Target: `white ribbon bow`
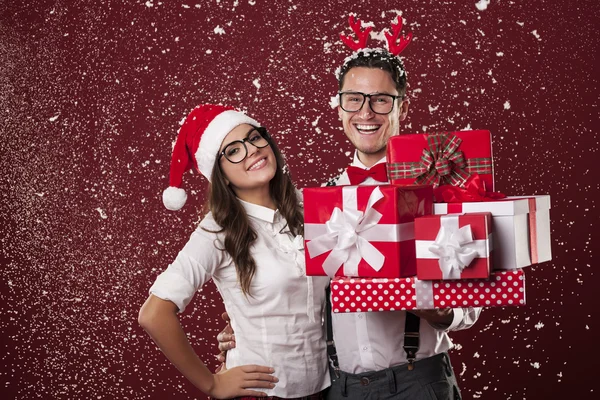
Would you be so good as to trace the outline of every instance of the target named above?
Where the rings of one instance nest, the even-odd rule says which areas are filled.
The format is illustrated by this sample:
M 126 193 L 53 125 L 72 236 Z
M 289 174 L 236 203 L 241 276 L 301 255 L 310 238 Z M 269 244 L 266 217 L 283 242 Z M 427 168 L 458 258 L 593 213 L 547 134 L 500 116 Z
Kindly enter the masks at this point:
M 339 268 L 344 264 L 344 276 L 358 276 L 358 263 L 363 259 L 377 272 L 383 267 L 385 256 L 363 236 L 365 232 L 377 225 L 383 215 L 371 207 L 385 197 L 378 186 L 371 194 L 364 212 L 358 210 L 351 207 L 344 207 L 344 211 L 336 207 L 326 225 L 327 232 L 309 241 L 306 246 L 311 259 L 332 250 L 323 263 L 323 269 L 328 276 L 333 277 Z
M 460 279 L 462 271 L 478 256 L 478 252 L 474 247 L 469 245 L 474 242 L 470 224 L 458 229 L 450 229 L 442 224 L 440 229 L 433 244 L 429 247 L 429 251 L 434 254 L 439 258 L 439 263 L 444 279 Z

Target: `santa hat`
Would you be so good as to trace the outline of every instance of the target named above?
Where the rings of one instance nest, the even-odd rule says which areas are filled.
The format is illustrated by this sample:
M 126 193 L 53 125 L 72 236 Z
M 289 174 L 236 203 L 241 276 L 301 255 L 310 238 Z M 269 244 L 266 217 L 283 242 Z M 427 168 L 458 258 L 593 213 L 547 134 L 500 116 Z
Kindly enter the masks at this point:
M 247 124 L 257 127 L 261 126 L 258 122 L 241 112 L 227 106 L 206 104 L 198 106 L 192 110 L 185 120 L 179 131 L 173 150 L 170 169 L 169 187 L 163 193 L 163 203 L 168 210 L 180 210 L 187 200 L 187 194 L 181 187 L 183 176 L 186 171 L 192 168 L 203 175 L 210 181 L 214 164 L 223 140 L 231 130 L 242 124 Z

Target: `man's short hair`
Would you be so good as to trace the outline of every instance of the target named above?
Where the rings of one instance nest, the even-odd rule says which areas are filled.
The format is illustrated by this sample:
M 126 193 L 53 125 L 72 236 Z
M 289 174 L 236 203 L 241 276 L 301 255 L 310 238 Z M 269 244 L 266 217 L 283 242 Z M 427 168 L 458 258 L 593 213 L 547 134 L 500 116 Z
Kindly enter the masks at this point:
M 342 90 L 343 85 L 346 74 L 350 69 L 357 67 L 363 67 L 367 68 L 380 69 L 388 72 L 395 84 L 399 95 L 406 96 L 407 80 L 407 74 L 401 59 L 397 56 L 395 56 L 385 49 L 381 48 L 365 48 L 355 52 L 346 59 L 341 67 L 335 72 L 338 79 L 339 90 Z

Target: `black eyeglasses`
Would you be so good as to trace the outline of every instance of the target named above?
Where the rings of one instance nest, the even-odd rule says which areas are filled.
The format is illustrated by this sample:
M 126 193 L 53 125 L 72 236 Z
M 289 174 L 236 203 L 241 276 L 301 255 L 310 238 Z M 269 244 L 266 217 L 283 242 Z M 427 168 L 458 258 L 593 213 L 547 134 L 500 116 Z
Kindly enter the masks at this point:
M 395 100 L 399 98 L 403 100 L 404 96 L 381 93 L 367 94 L 359 92 L 339 92 L 339 104 L 343 111 L 350 112 L 356 112 L 362 109 L 366 99 L 369 99 L 369 106 L 372 111 L 377 114 L 384 115 L 391 113 L 393 109 Z
M 268 137 L 270 137 L 266 129 L 262 127 L 256 127 L 251 129 L 246 138 L 229 143 L 219 154 L 219 159 L 224 156 L 230 162 L 235 164 L 243 161 L 248 156 L 248 149 L 245 142 L 252 144 L 255 148 L 263 148 L 269 145 Z

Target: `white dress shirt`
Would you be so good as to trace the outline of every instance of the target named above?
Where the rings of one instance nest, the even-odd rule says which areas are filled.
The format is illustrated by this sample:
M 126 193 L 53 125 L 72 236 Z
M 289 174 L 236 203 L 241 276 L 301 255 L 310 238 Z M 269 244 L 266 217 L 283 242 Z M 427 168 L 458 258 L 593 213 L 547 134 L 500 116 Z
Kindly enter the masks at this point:
M 262 389 L 268 396 L 289 397 L 302 397 L 318 392 L 330 385 L 327 363 L 326 347 L 322 323 L 325 289 L 329 281 L 329 277 L 306 277 L 304 270 L 304 255 L 301 237 L 293 238 L 284 219 L 277 211 L 240 200 L 248 214 L 251 225 L 257 234 L 257 239 L 250 249 L 256 263 L 256 272 L 252 280 L 249 295 L 244 295 L 238 282 L 235 266 L 228 253 L 218 249 L 223 249 L 224 235 L 208 232 L 202 228 L 213 231 L 220 230 L 210 212 L 201 222 L 173 263 L 158 277 L 149 292 L 162 299 L 169 300 L 176 304 L 180 312 L 184 310 L 198 288 L 212 278 L 222 297 L 236 335 L 236 348 L 227 352 L 227 365 L 228 369 L 247 364 L 255 364 L 273 367 L 275 376 L 279 379 L 274 389 Z
M 400 364 L 407 363 L 406 354 L 403 348 L 403 336 L 405 328 L 406 311 L 389 311 L 387 312 L 338 313 L 332 313 L 332 320 L 333 334 L 339 362 L 340 369 L 348 373 L 358 373 L 382 370 Z M 448 350 L 454 346 L 446 332 L 453 330 L 467 329 L 475 323 L 482 309 L 470 307 L 453 309 L 453 320 L 449 327 L 435 327 L 422 319 L 420 325 L 420 343 L 419 350 L 416 356 L 417 360 L 432 356 Z M 349 180 L 346 171 L 333 181 L 337 185 L 349 185 Z M 367 168 L 358 158 L 356 152 L 352 166 Z M 376 185 L 381 183 L 369 177 L 361 185 Z M 377 164 L 387 161 L 384 156 Z

